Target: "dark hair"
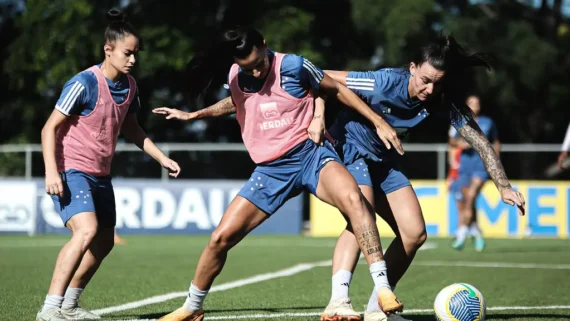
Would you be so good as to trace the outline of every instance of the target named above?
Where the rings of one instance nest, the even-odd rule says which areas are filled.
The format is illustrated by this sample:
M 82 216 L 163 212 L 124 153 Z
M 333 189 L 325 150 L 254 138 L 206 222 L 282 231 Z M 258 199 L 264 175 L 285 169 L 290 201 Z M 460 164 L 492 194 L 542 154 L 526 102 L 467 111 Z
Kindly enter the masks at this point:
M 492 57 L 486 53 L 480 53 L 468 54 L 464 48 L 460 46 L 454 38 L 450 35 L 445 36 L 441 35 L 434 40 L 422 46 L 415 53 L 411 60 L 418 67 L 425 62 L 437 69 L 445 72 L 445 76 L 443 84 L 443 92 L 444 106 L 450 108 L 454 106 L 464 115 L 471 118 L 473 114 L 470 108 L 466 105 L 465 100 L 470 93 L 468 92 L 469 74 L 473 67 L 485 67 L 490 71 Z
M 259 31 L 251 27 L 237 27 L 223 32 L 218 36 L 214 40 L 206 49 L 199 52 L 191 59 L 187 66 L 186 74 L 190 97 L 195 97 L 201 95 L 208 89 L 214 78 L 219 73 L 228 71 L 234 61 L 234 57 L 243 59 L 250 55 L 254 48 L 263 48 L 264 37 Z
M 469 55 L 456 41 L 451 35 L 446 36 L 440 36 L 434 41 L 420 47 L 418 51 L 413 55 L 412 61 L 418 66 L 425 62 L 427 62 L 435 68 L 442 71 L 453 74 L 472 67 L 483 66 L 490 70 L 491 68 L 491 57 L 485 53 L 477 53 Z
M 116 9 L 112 9 L 107 12 L 107 17 L 110 22 L 105 31 L 105 35 L 104 37 L 105 43 L 112 43 L 118 40 L 123 39 L 129 35 L 132 35 L 136 37 L 140 40 L 140 38 L 130 23 L 126 22 L 126 18 L 124 14 L 120 11 Z M 139 47 L 141 46 L 139 42 Z

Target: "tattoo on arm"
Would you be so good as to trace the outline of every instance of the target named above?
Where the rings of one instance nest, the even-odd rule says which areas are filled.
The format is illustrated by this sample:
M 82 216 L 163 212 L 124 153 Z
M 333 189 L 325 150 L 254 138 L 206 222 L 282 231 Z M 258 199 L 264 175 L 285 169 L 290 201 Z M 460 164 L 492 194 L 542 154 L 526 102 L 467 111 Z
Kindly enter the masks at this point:
M 197 118 L 215 117 L 227 115 L 232 114 L 236 112 L 236 107 L 231 97 L 230 96 L 210 106 L 196 112 Z
M 382 252 L 380 240 L 377 228 L 375 225 L 362 225 L 357 227 L 353 227 L 353 230 L 362 251 L 364 253 L 371 256 L 371 263 L 377 262 L 382 260 Z
M 481 131 L 475 121 L 471 120 L 468 124 L 459 129 L 459 132 L 475 151 L 479 154 L 485 165 L 487 171 L 491 177 L 497 188 L 500 191 L 511 187 L 505 171 L 499 158 L 495 152 L 492 145 L 486 137 Z

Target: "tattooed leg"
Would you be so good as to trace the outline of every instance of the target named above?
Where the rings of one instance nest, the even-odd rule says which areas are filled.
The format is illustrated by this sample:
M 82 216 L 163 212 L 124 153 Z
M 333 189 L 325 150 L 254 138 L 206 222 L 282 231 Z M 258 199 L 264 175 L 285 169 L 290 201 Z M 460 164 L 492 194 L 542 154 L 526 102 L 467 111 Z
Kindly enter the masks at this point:
M 370 256 L 370 263 L 377 262 L 383 260 L 383 255 L 380 241 L 379 234 L 376 224 L 361 224 L 363 225 L 353 227 L 354 234 L 358 241 L 360 247 L 363 252 L 364 253 Z
M 368 264 L 383 260 L 383 255 L 378 232 L 375 220 L 375 213 L 372 207 L 362 195 L 354 179 L 342 164 L 333 161 L 326 164 L 320 173 L 317 187 L 316 196 L 327 203 L 337 207 L 350 223 L 354 230 L 360 249 L 366 258 Z

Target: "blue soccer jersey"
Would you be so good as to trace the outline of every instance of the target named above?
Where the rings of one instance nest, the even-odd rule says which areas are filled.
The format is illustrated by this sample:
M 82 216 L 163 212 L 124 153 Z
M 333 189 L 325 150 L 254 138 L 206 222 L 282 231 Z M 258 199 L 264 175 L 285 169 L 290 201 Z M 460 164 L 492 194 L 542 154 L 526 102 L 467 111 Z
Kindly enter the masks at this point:
M 324 75 L 323 71 L 312 63 L 306 58 L 292 54 L 286 54 L 282 61 L 280 73 L 281 73 L 281 87 L 292 96 L 296 98 L 304 98 L 310 89 L 318 93 L 319 87 Z M 243 91 L 251 93 L 258 92 L 264 85 L 265 79 L 259 79 L 247 74 L 243 73 L 240 67 L 238 75 L 238 84 Z M 266 50 L 271 65 L 274 58 L 274 52 L 270 50 Z M 224 86 L 229 92 L 229 85 Z
M 448 110 L 450 123 L 456 128 L 462 128 L 469 120 L 469 115 L 465 115 L 452 105 L 447 109 L 441 108 L 441 100 L 426 102 L 422 102 L 416 99 L 409 99 L 408 86 L 410 74 L 407 70 L 401 69 L 387 68 L 376 71 L 358 72 L 350 72 L 346 79 L 346 85 L 371 107 L 375 112 L 379 114 L 402 136 L 418 125 L 431 114 L 438 113 L 442 110 Z M 372 160 L 379 161 L 385 156 L 386 149 L 384 144 L 379 138 L 373 125 L 361 115 L 350 109 L 343 109 L 339 114 L 335 123 L 330 131 L 335 139 L 354 145 L 362 156 Z
M 66 116 L 75 115 L 85 116 L 91 113 L 95 107 L 98 97 L 98 82 L 92 71 L 85 71 L 75 75 L 65 84 L 62 92 L 56 104 L 55 108 Z M 126 75 L 122 75 L 116 83 L 106 78 L 108 87 L 115 102 L 119 104 L 128 98 L 129 90 L 129 82 Z M 129 108 L 129 113 L 137 112 L 140 108 L 140 103 L 137 89 L 136 95 Z

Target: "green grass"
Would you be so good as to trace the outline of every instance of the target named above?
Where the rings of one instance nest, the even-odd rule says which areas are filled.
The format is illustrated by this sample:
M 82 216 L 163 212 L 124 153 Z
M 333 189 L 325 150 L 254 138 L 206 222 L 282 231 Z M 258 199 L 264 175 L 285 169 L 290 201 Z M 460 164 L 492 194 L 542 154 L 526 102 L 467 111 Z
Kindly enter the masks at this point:
M 489 307 L 570 305 L 570 243 L 566 240 L 525 239 L 521 240 L 488 240 L 488 246 L 484 253 L 476 253 L 469 245 L 460 253 L 449 248 L 449 239 L 430 239 L 430 243 L 437 245 L 436 249 L 420 251 L 414 263 L 395 291 L 408 309 L 430 309 L 439 290 L 452 283 L 461 282 L 470 283 L 482 292 Z M 172 292 L 183 292 L 187 290 L 199 255 L 207 241 L 207 237 L 137 236 L 125 236 L 129 244 L 115 247 L 81 298 L 81 305 L 89 309 L 101 309 Z M 46 294 L 57 254 L 67 237 L 53 236 L 30 237 L 18 236 L 0 236 L 0 310 L 4 320 L 32 320 Z M 300 273 L 210 294 L 205 305 L 207 317 L 241 315 L 288 313 L 320 313 L 329 300 L 331 268 L 327 266 L 314 268 Z M 247 239 L 231 251 L 225 269 L 213 285 L 217 285 L 260 274 L 285 269 L 299 264 L 330 260 L 335 240 L 294 237 L 254 236 Z M 538 309 L 529 310 L 488 311 L 488 320 L 570 320 L 570 309 Z M 180 298 L 104 315 L 106 319 L 154 319 L 181 306 L 184 298 Z M 359 264 L 353 279 L 351 295 L 355 309 L 362 311 L 373 286 L 365 264 Z M 544 264 L 547 268 L 465 267 L 451 266 L 454 262 L 494 262 Z M 407 313 L 412 320 L 434 320 L 430 313 Z M 271 318 L 271 320 L 319 320 L 316 316 Z M 562 264 L 558 269 L 548 268 Z

